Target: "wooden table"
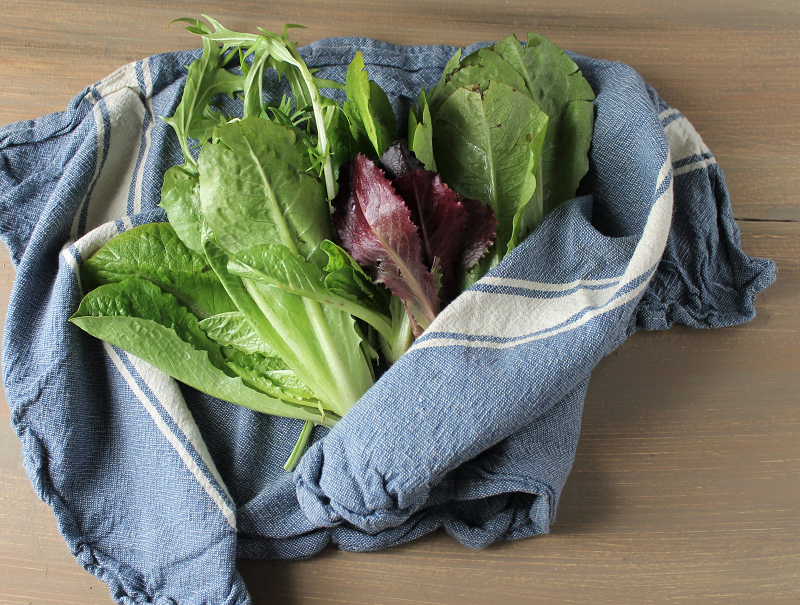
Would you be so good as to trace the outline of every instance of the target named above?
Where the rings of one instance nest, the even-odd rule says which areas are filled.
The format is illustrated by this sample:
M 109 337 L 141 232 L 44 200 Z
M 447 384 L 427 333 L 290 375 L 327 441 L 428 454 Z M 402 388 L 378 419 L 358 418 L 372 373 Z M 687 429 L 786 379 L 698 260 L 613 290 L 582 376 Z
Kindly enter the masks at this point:
M 172 17 L 209 13 L 233 29 L 252 30 L 259 25 L 276 31 L 284 22 L 302 22 L 310 28 L 296 32 L 302 43 L 326 36 L 361 35 L 397 42 L 466 44 L 536 30 L 569 50 L 628 63 L 695 124 L 725 172 L 746 253 L 776 260 L 779 281 L 757 298 L 758 318 L 742 327 L 699 332 L 678 327 L 664 333 L 638 333 L 597 367 L 590 382 L 578 455 L 550 535 L 472 551 L 440 532 L 404 546 L 369 554 L 352 554 L 330 549 L 309 561 L 289 563 L 241 562 L 241 568 L 255 603 L 469 603 L 778 603 L 800 603 L 800 100 L 800 4 L 795 1 L 705 1 L 645 2 L 630 0 L 371 2 L 352 0 L 237 1 L 225 3 L 136 0 L 118 4 L 93 0 L 52 0 L 4 3 L 0 9 L 0 123 L 4 124 L 63 109 L 75 93 L 126 63 L 159 52 L 196 47 L 199 41 L 178 29 L 163 30 Z M 20 445 L 9 426 L 7 406 L 0 406 L 0 602 L 12 604 L 89 604 L 110 602 L 106 586 L 78 566 L 58 533 L 51 511 L 35 497 L 21 466 Z M 7 255 L 0 259 L 0 290 L 7 301 L 14 273 Z

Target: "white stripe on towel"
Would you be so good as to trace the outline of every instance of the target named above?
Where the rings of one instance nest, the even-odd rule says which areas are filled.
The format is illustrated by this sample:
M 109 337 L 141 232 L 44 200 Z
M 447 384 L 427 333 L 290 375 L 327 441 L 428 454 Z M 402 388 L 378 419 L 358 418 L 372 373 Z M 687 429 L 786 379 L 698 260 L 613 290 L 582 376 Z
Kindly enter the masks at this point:
M 133 202 L 133 214 L 137 214 L 141 212 L 141 204 L 143 177 L 148 156 L 151 147 L 152 139 L 151 141 L 152 129 L 156 119 L 153 112 L 152 105 L 152 79 L 150 69 L 149 59 L 143 59 L 141 66 L 145 88 L 143 95 L 145 99 L 145 109 L 149 118 L 144 137 L 144 148 L 139 165 L 139 169 L 136 178 Z
M 533 297 L 475 291 L 467 291 L 442 312 L 428 329 L 428 333 L 449 333 L 449 337 L 421 339 L 412 348 L 424 348 L 458 345 L 472 347 L 510 348 L 529 341 L 560 333 L 581 326 L 590 319 L 617 307 L 633 298 L 631 292 L 615 298 L 622 289 L 651 272 L 663 254 L 670 228 L 673 200 L 673 188 L 671 183 L 653 204 L 642 234 L 625 271 L 615 288 L 596 290 L 583 288 L 559 298 Z M 671 160 L 668 155 L 657 180 L 656 192 L 670 175 Z M 649 275 L 643 283 L 636 286 L 632 292 L 641 292 L 653 275 Z M 495 338 L 504 341 L 475 340 L 474 337 Z M 573 282 L 561 286 L 573 286 Z
M 202 471 L 188 451 L 162 418 L 155 407 L 138 385 L 117 353 L 109 343 L 103 342 L 105 350 L 128 385 L 147 411 L 156 425 L 175 450 L 188 469 L 219 509 L 231 527 L 235 530 L 236 526 L 235 512 L 230 508 L 221 494 Z

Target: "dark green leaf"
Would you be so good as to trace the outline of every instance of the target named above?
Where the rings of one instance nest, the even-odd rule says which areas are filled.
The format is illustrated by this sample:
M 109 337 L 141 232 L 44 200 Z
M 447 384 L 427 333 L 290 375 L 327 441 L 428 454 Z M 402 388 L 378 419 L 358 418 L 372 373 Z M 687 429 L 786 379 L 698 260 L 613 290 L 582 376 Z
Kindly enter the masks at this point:
M 497 43 L 494 48 L 523 78 L 530 96 L 550 119 L 542 151 L 542 192 L 544 212 L 548 212 L 557 205 L 573 197 L 581 180 L 588 170 L 588 150 L 592 139 L 594 112 L 593 104 L 594 93 L 577 66 L 560 48 L 542 36 L 531 33 L 525 50 L 513 35 Z
M 493 209 L 498 222 L 496 243 L 479 265 L 483 272 L 494 266 L 516 243 L 523 210 L 530 201 L 536 188 L 535 175 L 538 159 L 532 149 L 545 133 L 547 118 L 527 95 L 499 82 L 490 82 L 485 91 L 462 88 L 455 90 L 443 104 L 434 121 L 433 141 L 438 167 L 444 181 L 465 198 L 478 199 Z

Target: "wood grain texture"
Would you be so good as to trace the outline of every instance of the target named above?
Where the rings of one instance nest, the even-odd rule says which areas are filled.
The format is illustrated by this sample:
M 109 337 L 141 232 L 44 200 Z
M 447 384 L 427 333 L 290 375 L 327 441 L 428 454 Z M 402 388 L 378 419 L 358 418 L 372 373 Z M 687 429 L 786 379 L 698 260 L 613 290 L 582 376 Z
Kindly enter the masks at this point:
M 800 221 L 800 33 L 800 3 L 790 0 L 765 2 L 733 0 L 702 2 L 687 0 L 659 3 L 630 0 L 509 1 L 463 0 L 391 2 L 297 0 L 214 2 L 193 2 L 141 0 L 130 2 L 40 0 L 32 14 L 31 3 L 4 3 L 0 17 L 0 124 L 61 110 L 75 94 L 124 64 L 160 52 L 198 47 L 197 39 L 176 27 L 164 29 L 175 16 L 211 14 L 233 29 L 254 30 L 256 24 L 276 31 L 286 22 L 301 22 L 309 27 L 296 33 L 302 44 L 325 36 L 366 36 L 404 44 L 436 43 L 463 44 L 536 30 L 563 47 L 595 57 L 625 62 L 635 67 L 664 98 L 686 114 L 716 154 L 727 175 L 738 217 Z
M 303 43 L 325 36 L 358 35 L 407 44 L 430 43 L 463 44 L 536 29 L 569 50 L 631 64 L 670 102 L 686 114 L 715 153 L 727 177 L 736 217 L 767 222 L 741 221 L 745 252 L 777 260 L 779 281 L 758 298 L 758 318 L 744 326 L 707 332 L 676 328 L 664 333 L 638 333 L 599 365 L 591 379 L 576 463 L 560 501 L 558 517 L 550 535 L 471 551 L 440 532 L 404 546 L 365 555 L 329 549 L 311 560 L 292 563 L 240 562 L 255 604 L 490 603 L 800 603 L 800 234 L 800 73 L 800 3 L 739 1 L 648 3 L 626 0 L 380 2 L 301 0 L 212 2 L 51 0 L 32 3 L 4 3 L 0 8 L 0 124 L 61 110 L 76 93 L 125 63 L 156 53 L 198 46 L 195 38 L 177 29 L 162 30 L 171 18 L 207 12 L 234 29 L 278 28 L 285 22 L 303 22 L 310 28 L 296 33 Z M 50 509 L 38 500 L 23 471 L 19 442 L 9 427 L 8 407 L 0 404 L 0 603 L 48 605 L 110 603 L 106 586 L 78 566 L 59 535 Z M 13 276 L 7 256 L 0 256 L 0 310 L 4 314 Z
M 758 297 L 759 315 L 752 323 L 733 328 L 701 332 L 677 327 L 666 332 L 638 333 L 596 367 L 590 382 L 576 462 L 561 497 L 557 520 L 549 535 L 472 551 L 442 533 L 380 553 L 358 554 L 330 549 L 309 561 L 269 564 L 242 562 L 240 566 L 257 604 L 353 603 L 499 604 L 523 602 L 574 604 L 665 603 L 797 603 L 800 599 L 800 381 L 800 224 L 744 223 L 743 247 L 751 255 L 773 258 L 778 263 L 779 281 Z

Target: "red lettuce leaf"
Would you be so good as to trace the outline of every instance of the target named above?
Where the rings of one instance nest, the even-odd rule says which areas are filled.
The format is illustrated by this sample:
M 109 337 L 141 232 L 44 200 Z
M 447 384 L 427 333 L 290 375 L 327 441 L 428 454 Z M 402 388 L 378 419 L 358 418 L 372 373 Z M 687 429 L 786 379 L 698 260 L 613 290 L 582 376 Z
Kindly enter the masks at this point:
M 461 202 L 467 214 L 467 218 L 457 245 L 455 270 L 458 276 L 462 277 L 472 269 L 486 253 L 496 238 L 498 222 L 492 208 L 478 200 L 462 198 Z
M 419 335 L 434 319 L 440 307 L 433 277 L 424 264 L 422 258 L 422 248 L 417 228 L 411 220 L 409 209 L 380 169 L 364 155 L 358 154 L 340 174 L 339 191 L 332 203 L 334 209 L 333 224 L 342 245 L 359 264 L 370 272 L 374 281 L 385 285 L 402 300 L 412 320 L 415 335 Z
M 435 259 L 439 259 L 441 270 L 441 281 L 446 291 L 452 290 L 455 285 L 456 274 L 453 261 L 457 243 L 467 220 L 467 214 L 460 200 L 459 195 L 442 182 L 439 174 L 431 171 L 423 170 L 412 170 L 393 181 L 396 192 L 406 203 L 410 211 L 412 220 L 418 227 L 422 245 L 422 259 L 427 268 L 432 268 Z
M 404 175 L 411 170 L 420 170 L 424 169 L 424 165 L 416 157 L 402 142 L 398 141 L 388 148 L 380 157 L 380 165 L 384 170 L 387 178 L 392 181 Z

